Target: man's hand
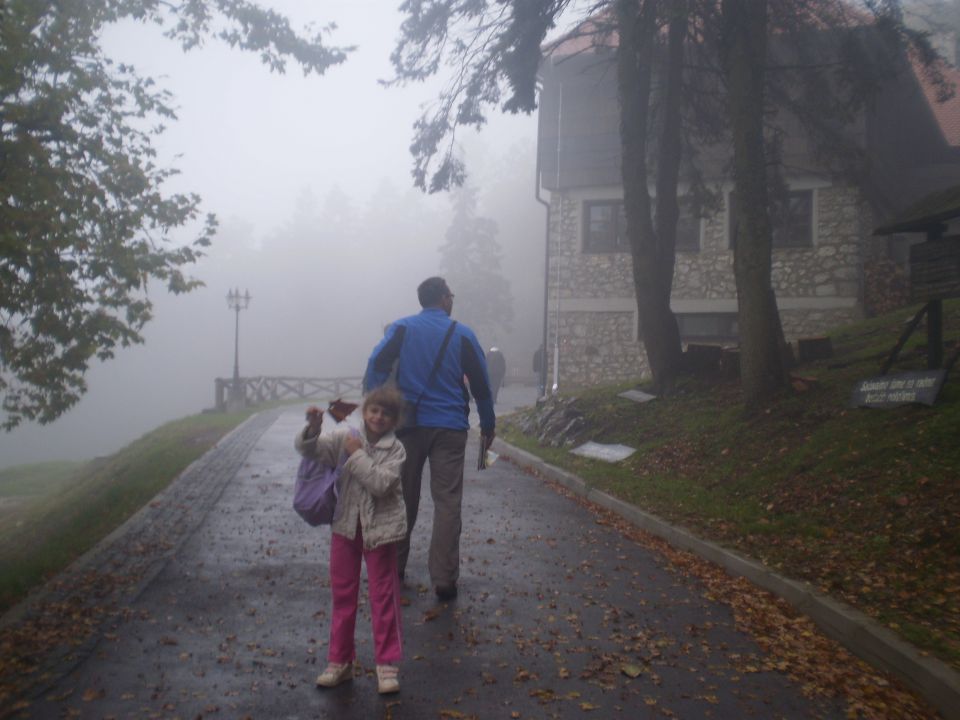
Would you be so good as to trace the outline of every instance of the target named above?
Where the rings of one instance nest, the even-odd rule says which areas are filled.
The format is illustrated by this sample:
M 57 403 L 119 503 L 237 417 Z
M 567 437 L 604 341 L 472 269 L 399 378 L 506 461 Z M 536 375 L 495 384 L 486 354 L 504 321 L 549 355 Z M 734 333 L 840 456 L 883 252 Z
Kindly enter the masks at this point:
M 495 438 L 496 434 L 494 430 L 489 431 L 481 433 L 481 437 L 484 444 L 484 451 L 488 450 L 490 449 Z

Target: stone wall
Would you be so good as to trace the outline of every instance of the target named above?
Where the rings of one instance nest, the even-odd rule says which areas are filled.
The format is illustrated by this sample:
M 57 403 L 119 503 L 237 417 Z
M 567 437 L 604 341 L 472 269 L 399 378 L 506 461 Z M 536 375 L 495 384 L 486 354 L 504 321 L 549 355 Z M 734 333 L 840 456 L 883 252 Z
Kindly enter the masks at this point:
M 857 308 L 796 309 L 780 309 L 781 321 L 787 341 L 792 343 L 799 338 L 818 336 L 833 328 L 850 323 L 862 318 L 862 312 Z
M 648 374 L 648 368 L 645 355 L 637 337 L 634 312 L 560 312 L 560 373 L 559 382 L 561 387 L 584 386 L 629 380 Z M 548 386 L 553 384 L 553 346 L 556 336 L 555 323 L 548 331 L 551 346 Z
M 600 298 L 633 296 L 633 275 L 630 257 L 627 253 L 593 254 L 581 252 L 581 242 L 582 202 L 555 193 L 551 201 L 550 218 L 550 299 L 555 299 L 558 281 L 561 298 Z
M 772 282 L 778 297 L 842 297 L 859 298 L 863 259 L 863 237 L 869 234 L 870 228 L 864 228 L 858 193 L 853 187 L 827 187 L 816 189 L 814 220 L 816 225 L 814 245 L 808 248 L 777 248 L 773 250 L 772 269 Z M 722 212 L 703 222 L 700 252 L 678 252 L 673 291 L 673 298 L 719 299 L 737 297 L 733 270 L 733 252 L 729 245 L 726 213 Z
M 553 356 L 558 327 L 560 340 L 560 386 L 565 387 L 629 380 L 647 374 L 648 364 L 638 339 L 631 259 L 628 253 L 590 254 L 580 251 L 583 199 L 618 198 L 619 188 L 593 191 L 554 193 L 551 199 L 548 359 L 550 367 L 548 385 L 553 383 Z M 862 283 L 865 254 L 876 250 L 869 244 L 872 218 L 855 187 L 816 187 L 814 197 L 814 246 L 806 248 L 778 248 L 773 251 L 772 279 L 787 340 L 817 334 L 863 316 Z M 678 252 L 673 287 L 674 306 L 678 312 L 736 313 L 736 290 L 733 272 L 733 252 L 729 246 L 726 211 L 702 222 L 700 252 Z

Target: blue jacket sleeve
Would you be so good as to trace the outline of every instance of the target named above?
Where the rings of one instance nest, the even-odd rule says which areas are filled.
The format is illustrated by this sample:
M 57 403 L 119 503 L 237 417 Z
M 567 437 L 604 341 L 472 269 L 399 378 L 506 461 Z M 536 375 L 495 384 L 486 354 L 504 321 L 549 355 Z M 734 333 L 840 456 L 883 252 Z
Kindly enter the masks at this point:
M 480 421 L 481 430 L 485 433 L 495 430 L 495 415 L 491 389 L 487 367 L 483 352 L 475 336 L 470 332 L 465 332 L 462 339 L 461 348 L 461 364 L 468 379 L 471 393 L 475 400 Z
M 383 385 L 389 377 L 393 367 L 399 356 L 405 330 L 404 326 L 393 323 L 388 329 L 382 340 L 377 345 L 369 358 L 363 382 L 363 389 L 364 393 Z

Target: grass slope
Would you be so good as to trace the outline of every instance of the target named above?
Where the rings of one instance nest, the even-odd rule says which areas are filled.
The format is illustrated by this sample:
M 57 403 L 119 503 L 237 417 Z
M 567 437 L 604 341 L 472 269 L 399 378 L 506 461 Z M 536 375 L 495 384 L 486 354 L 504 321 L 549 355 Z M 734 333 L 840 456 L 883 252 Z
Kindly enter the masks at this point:
M 542 446 L 533 435 L 544 408 L 514 417 L 502 429 L 505 439 L 583 477 L 596 487 L 767 564 L 788 576 L 803 579 L 863 611 L 960 670 L 960 387 L 958 363 L 934 406 L 906 406 L 890 409 L 854 409 L 847 406 L 855 381 L 879 374 L 879 368 L 916 308 L 908 308 L 831 332 L 835 357 L 799 367 L 794 373 L 814 381 L 753 417 L 745 415 L 737 383 L 684 379 L 676 395 L 640 405 L 616 396 L 632 385 L 592 388 L 564 398 L 587 424 L 576 440 L 626 444 L 639 449 L 631 458 L 613 465 L 572 455 L 564 448 Z M 923 326 L 905 347 L 891 373 L 926 367 Z M 944 303 L 944 337 L 950 342 L 960 339 L 960 300 Z
M 15 500 L 45 495 L 55 491 L 67 483 L 74 472 L 81 463 L 62 461 L 55 461 L 15 467 L 11 468 L 0 469 L 0 498 Z
M 0 612 L 6 610 L 33 588 L 80 556 L 122 523 L 163 489 L 189 465 L 251 413 L 201 414 L 168 423 L 148 433 L 113 455 L 84 463 L 45 463 L 0 470 Z

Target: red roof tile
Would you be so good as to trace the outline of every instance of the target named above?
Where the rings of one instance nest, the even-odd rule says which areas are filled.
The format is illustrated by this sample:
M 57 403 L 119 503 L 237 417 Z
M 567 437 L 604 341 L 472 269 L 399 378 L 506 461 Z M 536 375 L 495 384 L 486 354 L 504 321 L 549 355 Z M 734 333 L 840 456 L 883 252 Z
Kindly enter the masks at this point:
M 545 44 L 542 49 L 545 56 L 557 58 L 575 55 L 593 50 L 606 49 L 615 49 L 619 43 L 619 37 L 612 22 L 607 19 L 613 11 L 606 11 L 581 22 L 572 30 L 553 42 Z

